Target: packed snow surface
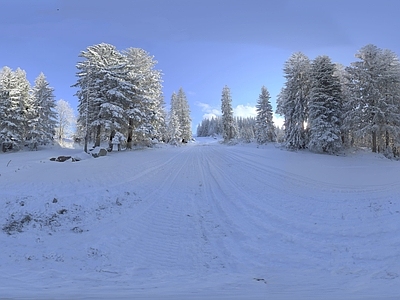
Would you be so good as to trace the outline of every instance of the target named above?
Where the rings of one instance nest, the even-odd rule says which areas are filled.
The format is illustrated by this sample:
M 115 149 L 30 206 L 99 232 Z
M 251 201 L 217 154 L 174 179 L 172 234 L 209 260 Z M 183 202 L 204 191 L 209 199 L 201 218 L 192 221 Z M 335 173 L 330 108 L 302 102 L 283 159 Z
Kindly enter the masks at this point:
M 340 156 L 333 156 L 283 150 L 272 144 L 258 148 L 255 144 L 228 146 L 211 139 L 200 139 L 190 145 L 115 152 L 99 158 L 91 158 L 80 150 L 55 147 L 37 151 L 0 154 L 0 298 L 19 299 L 397 299 L 400 293 L 400 163 L 363 151 Z M 81 161 L 52 162 L 48 159 L 60 155 L 71 156 Z

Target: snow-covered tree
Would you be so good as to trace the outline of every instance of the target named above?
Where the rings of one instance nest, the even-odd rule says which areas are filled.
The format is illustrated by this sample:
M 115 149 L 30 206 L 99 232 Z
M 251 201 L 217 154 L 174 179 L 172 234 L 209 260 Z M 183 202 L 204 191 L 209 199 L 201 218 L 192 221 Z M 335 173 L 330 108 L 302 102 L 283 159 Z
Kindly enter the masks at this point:
M 62 99 L 61 99 L 56 102 L 56 106 L 55 109 L 57 113 L 56 122 L 56 127 L 55 129 L 56 133 L 56 137 L 61 144 L 63 140 L 63 139 L 71 135 L 72 135 L 74 126 L 76 121 L 73 109 L 68 102 Z
M 170 118 L 169 116 L 168 132 L 169 140 L 174 144 L 178 143 L 187 142 L 192 139 L 191 125 L 190 110 L 188 102 L 185 93 L 181 87 L 176 95 L 175 91 L 172 95 L 171 100 Z
M 47 81 L 45 76 L 42 72 L 35 80 L 35 84 L 32 90 L 32 100 L 28 111 L 31 110 L 29 121 L 30 126 L 29 127 L 28 139 L 32 142 L 36 143 L 45 144 L 52 142 L 55 132 L 57 113 L 55 109 L 56 106 L 54 98 L 54 90 Z
M 200 137 L 222 135 L 222 118 L 221 116 L 217 116 L 215 117 L 210 118 L 212 119 L 207 118 L 203 119 L 201 123 L 198 125 L 197 130 L 197 136 Z
M 131 83 L 126 80 L 128 71 L 126 67 L 126 62 L 124 58 L 113 45 L 103 43 L 88 47 L 86 51 L 82 51 L 80 55 L 85 60 L 77 64 L 78 72 L 78 82 L 74 85 L 80 88 L 77 93 L 79 101 L 78 109 L 79 115 L 78 122 L 81 127 L 87 127 L 87 132 L 95 135 L 95 147 L 100 145 L 102 133 L 108 132 L 109 140 L 113 139 L 111 134 L 127 128 L 127 122 L 126 109 L 128 106 L 134 90 Z
M 200 124 L 198 124 L 196 131 L 196 136 L 199 137 L 204 137 L 208 136 L 209 128 L 210 124 L 210 120 L 209 118 L 204 118 Z
M 346 70 L 346 68 L 342 64 L 336 63 L 335 68 L 334 76 L 338 78 L 340 84 L 342 103 L 342 114 L 340 117 L 341 128 L 341 132 L 342 146 L 345 147 L 350 147 L 354 142 L 355 136 L 351 128 L 347 127 L 344 121 L 345 114 L 348 101 L 352 98 L 350 97 L 349 84 L 349 75 Z
M 187 142 L 192 140 L 192 134 L 191 125 L 190 110 L 187 98 L 185 93 L 182 88 L 180 88 L 177 95 L 177 106 L 174 108 L 178 114 L 181 134 L 181 137 L 183 142 Z
M 256 138 L 258 143 L 262 144 L 275 141 L 276 139 L 275 129 L 273 121 L 273 113 L 272 106 L 270 102 L 270 95 L 266 87 L 264 85 L 261 90 L 261 93 L 257 102 L 256 109 L 257 113 L 256 120 Z
M 292 55 L 285 64 L 284 70 L 286 81 L 285 85 L 278 97 L 277 102 L 277 113 L 285 117 L 284 125 L 285 129 L 285 145 L 287 148 L 295 150 L 305 148 L 308 141 L 307 127 L 308 109 L 307 104 L 308 104 L 310 89 L 310 73 L 311 63 L 307 56 L 300 52 L 299 52 Z
M 245 118 L 241 117 L 236 117 L 235 120 L 236 127 L 238 132 L 238 138 L 244 142 L 249 143 L 254 140 L 255 136 L 255 132 L 256 122 L 255 118 L 249 117 Z
M 233 115 L 232 100 L 229 86 L 225 86 L 222 91 L 221 108 L 222 116 L 223 134 L 224 142 L 228 142 L 237 137 L 237 133 Z
M 340 149 L 342 144 L 340 127 L 341 128 L 342 103 L 341 88 L 339 78 L 334 76 L 335 66 L 328 56 L 319 56 L 312 62 L 311 73 L 312 80 L 310 96 L 308 106 L 308 124 L 310 137 L 308 147 L 311 151 L 320 152 L 335 153 Z
M 252 117 L 245 117 L 247 118 L 239 117 L 233 117 L 234 125 L 236 134 L 237 133 L 235 137 L 240 139 L 245 142 L 250 142 L 255 138 L 256 119 Z M 201 123 L 197 126 L 197 136 L 200 137 L 224 135 L 223 134 L 222 116 L 217 116 L 210 119 L 208 118 L 203 119 Z
M 370 144 L 373 152 L 381 152 L 386 151 L 389 146 L 398 142 L 400 133 L 400 65 L 399 60 L 396 54 L 389 50 L 383 50 L 373 45 L 367 45 L 359 50 L 356 57 L 360 60 L 352 63 L 350 67 L 346 68 L 348 75 L 349 100 L 345 104 L 345 127 L 353 131 L 358 138 L 364 138 L 370 135 Z
M 160 140 L 164 139 L 166 130 L 166 114 L 164 106 L 164 101 L 162 93 L 162 86 L 161 71 L 155 69 L 157 62 L 148 52 L 140 48 L 130 48 L 123 52 L 127 62 L 128 74 L 128 81 L 132 84 L 133 90 L 133 94 L 127 112 L 129 119 L 128 148 L 132 142 L 149 144 L 153 139 Z
M 19 68 L 17 68 L 14 73 L 16 87 L 14 90 L 14 95 L 18 100 L 20 108 L 20 117 L 22 121 L 22 128 L 21 126 L 22 133 L 22 137 L 23 143 L 29 136 L 30 129 L 29 120 L 31 116 L 32 110 L 32 106 L 31 87 L 29 82 L 27 79 L 25 71 Z
M 75 86 L 80 88 L 77 93 L 79 100 L 78 110 L 79 114 L 78 123 L 78 131 L 85 131 L 81 128 L 87 128 L 88 133 L 95 136 L 95 146 L 99 146 L 102 136 L 111 143 L 116 131 L 124 134 L 127 138 L 127 147 L 130 148 L 133 143 L 149 144 L 152 139 L 159 137 L 165 124 L 165 117 L 161 87 L 161 72 L 154 69 L 156 62 L 143 49 L 131 48 L 121 53 L 112 45 L 103 43 L 89 47 L 79 55 L 85 60 L 77 64 L 78 72 L 77 71 L 78 81 Z
M 14 72 L 8 67 L 4 67 L 1 72 L 0 77 L 0 141 L 3 142 L 11 143 L 13 148 L 17 149 L 22 146 L 26 136 L 27 120 L 27 107 L 29 99 L 29 83 L 26 79 L 25 72 L 19 69 Z
M 28 80 L 27 80 L 25 71 L 19 68 L 13 72 L 10 68 L 4 67 L 0 74 L 0 142 L 4 142 L 11 143 L 13 148 L 17 149 L 28 143 L 35 147 L 39 144 L 46 144 L 52 140 L 54 133 L 55 117 L 53 89 L 50 87 L 43 74 L 41 74 L 36 78 L 34 87 L 32 89 Z
M 169 114 L 167 131 L 168 141 L 168 142 L 172 144 L 177 144 L 181 142 L 182 141 L 180 128 L 179 117 L 176 109 L 175 108 L 177 105 L 177 95 L 174 91 L 171 97 L 170 107 L 171 107 Z

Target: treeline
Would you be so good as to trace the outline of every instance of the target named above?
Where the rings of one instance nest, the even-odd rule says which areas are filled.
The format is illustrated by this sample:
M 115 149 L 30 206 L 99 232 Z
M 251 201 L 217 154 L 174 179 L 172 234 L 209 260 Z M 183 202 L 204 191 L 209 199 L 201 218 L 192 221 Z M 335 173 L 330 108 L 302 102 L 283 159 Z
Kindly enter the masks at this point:
M 130 48 L 120 52 L 112 45 L 103 43 L 89 47 L 80 53 L 81 60 L 77 64 L 77 80 L 73 87 L 77 88 L 78 106 L 78 117 L 76 121 L 76 131 L 73 135 L 77 141 L 85 141 L 85 152 L 90 147 L 100 146 L 101 143 L 108 142 L 111 150 L 113 144 L 125 143 L 127 148 L 137 145 L 151 145 L 160 141 L 178 144 L 192 140 L 190 109 L 185 93 L 182 88 L 171 96 L 171 110 L 166 112 L 162 89 L 162 72 L 155 68 L 157 61 L 144 50 L 139 48 Z M 18 69 L 14 71 L 5 66 L 0 72 L 0 142 L 4 151 L 21 149 L 25 145 L 35 148 L 39 145 L 50 143 L 57 138 L 61 144 L 75 122 L 73 111 L 67 102 L 63 100 L 54 103 L 54 89 L 50 87 L 44 75 L 40 74 L 32 88 L 28 82 L 25 71 Z
M 111 144 L 115 136 L 126 138 L 128 149 L 134 143 L 150 144 L 153 139 L 161 139 L 165 128 L 165 113 L 163 109 L 163 103 L 161 79 L 161 72 L 154 68 L 157 62 L 144 49 L 130 48 L 122 52 L 118 51 L 113 45 L 103 43 L 92 46 L 81 52 L 80 56 L 83 60 L 77 64 L 77 74 L 78 79 L 74 87 L 78 88 L 76 95 L 79 101 L 77 127 L 79 136 L 83 137 L 86 149 L 88 143 L 93 141 L 94 146 L 100 146 L 101 142 L 107 140 Z
M 308 149 L 315 152 L 335 153 L 352 146 L 368 146 L 375 152 L 382 152 L 389 156 L 399 156 L 400 124 L 400 63 L 397 55 L 389 50 L 367 45 L 356 53 L 357 60 L 346 67 L 332 63 L 328 56 L 319 56 L 312 61 L 301 52 L 293 54 L 284 64 L 285 83 L 277 99 L 277 113 L 284 117 L 283 130 L 275 127 L 273 121 L 273 112 L 267 88 L 262 87 L 256 107 L 257 113 L 256 118 L 238 118 L 233 116 L 232 101 L 229 86 L 222 89 L 221 103 L 222 116 L 202 122 L 197 129 L 197 136 L 221 135 L 226 143 L 236 138 L 249 142 L 254 140 L 261 144 L 278 141 L 289 149 Z M 85 140 L 85 151 L 88 144 L 99 146 L 101 142 L 118 143 L 125 141 L 128 149 L 135 145 L 150 145 L 161 141 L 177 144 L 192 140 L 191 129 L 190 108 L 185 94 L 182 88 L 171 96 L 171 110 L 166 112 L 162 89 L 162 74 L 156 67 L 157 62 L 143 49 L 133 47 L 120 52 L 112 45 L 103 43 L 89 47 L 80 54 L 81 61 L 77 63 L 77 81 L 73 86 L 77 88 L 76 95 L 79 101 L 76 137 Z M 31 88 L 23 70 L 4 67 L 0 74 L 0 141 L 3 147 L 18 149 L 25 145 L 47 144 L 53 140 L 57 123 L 53 90 L 49 85 L 44 75 L 40 74 Z M 57 130 L 57 136 L 61 138 L 63 130 Z
M 225 142 L 229 142 L 236 139 L 245 142 L 257 141 L 260 145 L 269 142 L 281 141 L 282 130 L 274 126 L 272 106 L 270 102 L 270 95 L 266 87 L 262 87 L 256 107 L 257 116 L 255 118 L 251 117 L 246 118 L 233 116 L 232 101 L 230 89 L 227 85 L 222 90 L 221 106 L 222 116 L 218 116 L 210 119 L 203 119 L 197 128 L 197 136 L 201 137 L 210 136 L 215 136 L 219 135 L 223 137 Z
M 381 152 L 388 156 L 398 156 L 398 149 L 400 134 L 400 63 L 397 55 L 390 50 L 378 48 L 374 45 L 367 45 L 359 50 L 355 55 L 359 60 L 352 63 L 347 67 L 332 63 L 328 56 L 319 56 L 311 61 L 302 53 L 294 53 L 285 64 L 284 70 L 286 82 L 277 100 L 277 113 L 285 117 L 285 137 L 284 145 L 290 149 L 302 149 L 306 148 L 316 152 L 336 153 L 342 149 L 352 146 L 369 146 L 373 152 Z
M 157 61 L 144 50 L 139 48 L 130 48 L 120 52 L 112 45 L 103 43 L 92 46 L 81 52 L 80 56 L 83 60 L 77 64 L 77 82 L 74 86 L 78 88 L 76 95 L 79 99 L 78 112 L 78 136 L 85 140 L 85 149 L 88 142 L 93 141 L 95 147 L 100 145 L 102 141 L 107 141 L 111 144 L 126 141 L 127 149 L 135 145 L 145 145 L 149 146 L 160 141 L 170 142 L 176 144 L 191 140 L 191 127 L 190 110 L 186 96 L 182 88 L 171 96 L 171 111 L 167 115 L 162 92 L 162 76 L 161 71 L 155 68 Z
M 234 117 L 234 122 L 235 130 L 237 133 L 236 138 L 241 140 L 245 142 L 250 142 L 254 140 L 256 136 L 256 117 Z M 217 136 L 223 136 L 223 129 L 222 116 L 217 116 L 215 117 L 203 119 L 201 123 L 197 126 L 197 130 L 196 132 L 198 137 Z
M 32 87 L 26 77 L 26 72 L 19 68 L 14 71 L 8 67 L 3 67 L 0 73 L 0 140 L 2 151 L 12 150 L 18 150 L 27 145 L 32 149 L 36 149 L 38 145 L 51 143 L 55 134 L 56 122 L 56 115 L 53 88 L 50 87 L 43 73 L 38 76 L 35 81 Z
M 203 120 L 196 131 L 199 136 L 218 134 L 222 135 L 225 142 L 235 139 L 256 140 L 260 144 L 277 140 L 290 150 L 308 149 L 314 152 L 333 154 L 350 147 L 368 146 L 374 152 L 383 152 L 387 157 L 399 156 L 400 134 L 400 65 L 398 56 L 390 50 L 378 48 L 374 45 L 367 45 L 359 50 L 355 55 L 358 60 L 347 67 L 332 63 L 328 56 L 318 56 L 312 61 L 302 52 L 294 53 L 285 63 L 284 68 L 285 84 L 278 96 L 276 113 L 284 117 L 283 130 L 274 126 L 272 118 L 273 113 L 268 91 L 264 86 L 257 103 L 257 113 L 255 125 L 247 127 L 245 131 L 239 127 L 238 120 L 233 117 L 229 87 L 224 87 L 221 100 L 222 116 L 209 120 Z

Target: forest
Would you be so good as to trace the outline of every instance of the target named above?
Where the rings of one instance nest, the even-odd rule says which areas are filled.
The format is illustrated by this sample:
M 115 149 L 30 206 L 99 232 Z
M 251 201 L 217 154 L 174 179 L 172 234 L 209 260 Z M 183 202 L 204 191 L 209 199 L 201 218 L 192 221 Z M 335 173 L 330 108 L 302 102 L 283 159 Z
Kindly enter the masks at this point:
M 14 71 L 4 66 L 0 74 L 0 141 L 3 152 L 26 148 L 37 150 L 38 146 L 61 141 L 69 134 L 77 140 L 84 142 L 84 149 L 107 142 L 111 151 L 113 143 L 123 144 L 129 149 L 138 145 L 150 146 L 162 142 L 178 145 L 192 140 L 190 109 L 187 97 L 182 87 L 171 95 L 169 112 L 165 107 L 162 82 L 162 72 L 156 68 L 157 60 L 142 48 L 131 48 L 121 51 L 111 44 L 102 43 L 89 47 L 80 53 L 76 69 L 77 80 L 72 86 L 77 89 L 78 113 L 74 133 L 70 129 L 75 123 L 72 110 L 64 100 L 55 101 L 54 92 L 43 73 L 38 76 L 33 86 L 27 81 L 25 71 L 19 68 Z M 358 60 L 346 66 L 332 62 L 328 56 L 322 55 L 312 60 L 301 52 L 293 53 L 283 65 L 284 85 L 276 100 L 276 113 L 284 117 L 284 126 L 280 128 L 274 125 L 271 98 L 267 88 L 263 86 L 256 104 L 257 114 L 256 118 L 240 118 L 233 115 L 231 92 L 228 86 L 223 87 L 221 97 L 221 116 L 203 120 L 197 127 L 197 136 L 221 136 L 225 143 L 254 142 L 261 144 L 277 142 L 289 150 L 307 149 L 313 152 L 334 154 L 351 147 L 368 147 L 373 152 L 384 153 L 388 158 L 399 157 L 400 121 L 400 66 L 398 56 L 393 52 L 371 44 L 363 47 L 354 55 Z

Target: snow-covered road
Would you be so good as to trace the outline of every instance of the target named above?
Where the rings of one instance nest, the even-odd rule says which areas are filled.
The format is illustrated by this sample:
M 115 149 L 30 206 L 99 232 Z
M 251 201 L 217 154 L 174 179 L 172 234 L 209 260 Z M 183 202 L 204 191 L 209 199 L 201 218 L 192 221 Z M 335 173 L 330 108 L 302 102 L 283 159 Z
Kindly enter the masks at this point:
M 0 234 L 0 298 L 25 299 L 49 298 L 56 299 L 245 299 L 390 299 L 400 295 L 400 167 L 399 163 L 362 152 L 344 157 L 288 152 L 270 145 L 258 149 L 255 145 L 226 146 L 207 139 L 192 145 L 116 153 L 97 159 L 86 159 L 79 162 L 56 163 L 48 160 L 52 155 L 73 154 L 80 151 L 57 148 L 35 152 L 0 155 L 0 222 L 3 230 Z

